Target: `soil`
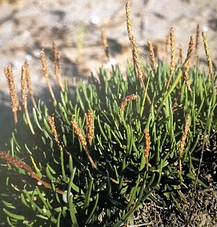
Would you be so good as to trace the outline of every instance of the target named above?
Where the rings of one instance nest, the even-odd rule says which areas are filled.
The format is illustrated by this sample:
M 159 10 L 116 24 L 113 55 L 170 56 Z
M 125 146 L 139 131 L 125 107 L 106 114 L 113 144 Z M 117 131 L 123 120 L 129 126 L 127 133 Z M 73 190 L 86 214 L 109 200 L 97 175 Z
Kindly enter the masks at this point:
M 108 40 L 110 56 L 113 62 L 120 65 L 121 70 L 125 75 L 125 66 L 127 61 L 132 62 L 130 45 L 127 33 L 125 17 L 125 8 L 126 0 L 95 0 L 93 1 L 85 0 L 0 0 L 0 103 L 0 149 L 3 149 L 5 143 L 10 137 L 12 129 L 14 125 L 10 105 L 10 101 L 6 78 L 3 71 L 6 66 L 11 64 L 13 68 L 15 77 L 17 91 L 20 91 L 20 70 L 24 60 L 28 60 L 30 65 L 30 72 L 35 94 L 38 99 L 46 99 L 46 84 L 42 73 L 40 59 L 40 51 L 44 49 L 48 62 L 50 77 L 50 81 L 55 81 L 53 70 L 53 61 L 52 44 L 54 41 L 61 52 L 61 73 L 63 78 L 71 83 L 72 79 L 75 78 L 78 84 L 80 80 L 87 80 L 91 73 L 97 75 L 98 70 L 101 66 L 109 70 L 110 66 L 105 55 L 102 45 L 101 36 L 101 29 L 105 30 Z M 174 27 L 177 48 L 181 45 L 184 51 L 185 56 L 188 46 L 190 36 L 196 34 L 196 28 L 198 23 L 202 31 L 206 32 L 211 55 L 213 61 L 214 67 L 217 62 L 217 47 L 216 43 L 217 25 L 217 0 L 206 0 L 202 1 L 196 0 L 166 0 L 162 1 L 156 0 L 132 0 L 130 11 L 131 9 L 132 28 L 136 38 L 140 54 L 143 59 L 148 59 L 147 43 L 147 39 L 150 39 L 154 46 L 156 51 L 157 58 L 161 60 L 167 60 L 165 53 L 165 43 L 166 37 L 169 32 L 170 27 Z M 200 62 L 206 64 L 206 57 L 203 49 L 202 38 L 200 38 L 200 45 L 199 50 Z

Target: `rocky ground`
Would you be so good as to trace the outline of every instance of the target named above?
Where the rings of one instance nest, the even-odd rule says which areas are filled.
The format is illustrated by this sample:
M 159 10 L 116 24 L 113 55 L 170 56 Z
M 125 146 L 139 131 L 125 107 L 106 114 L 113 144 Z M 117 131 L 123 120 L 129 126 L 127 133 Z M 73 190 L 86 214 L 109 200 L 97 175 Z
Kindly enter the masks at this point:
M 52 46 L 52 42 L 55 42 L 62 53 L 61 68 L 64 79 L 71 81 L 74 76 L 78 80 L 84 80 L 89 76 L 91 71 L 96 75 L 98 68 L 102 66 L 108 69 L 107 59 L 102 48 L 101 33 L 102 27 L 107 35 L 110 53 L 114 62 L 119 63 L 124 74 L 125 64 L 128 59 L 131 63 L 131 52 L 128 39 L 125 18 L 125 8 L 126 0 L 97 0 L 93 1 L 85 0 L 0 0 L 0 101 L 0 124 L 1 128 L 0 137 L 0 149 L 7 139 L 13 126 L 12 115 L 10 112 L 10 104 L 8 93 L 7 82 L 3 70 L 9 63 L 13 66 L 15 77 L 17 90 L 20 91 L 20 69 L 25 59 L 29 60 L 30 66 L 30 71 L 35 89 L 36 96 L 40 96 L 43 93 L 45 81 L 42 75 L 40 61 L 39 57 L 41 49 L 44 49 L 47 56 L 49 65 L 51 78 L 53 78 Z M 215 64 L 217 60 L 217 48 L 216 43 L 217 21 L 216 10 L 217 12 L 217 0 L 211 0 L 202 1 L 192 0 L 166 0 L 162 1 L 154 0 L 132 0 L 131 7 L 131 12 L 133 31 L 137 40 L 141 56 L 144 58 L 148 58 L 147 47 L 147 39 L 151 40 L 157 50 L 158 59 L 165 59 L 165 38 L 168 33 L 171 26 L 174 26 L 177 48 L 181 44 L 185 53 L 186 52 L 190 35 L 195 34 L 197 24 L 200 24 L 201 30 L 205 31 L 207 35 L 212 57 Z M 205 60 L 205 56 L 202 45 L 202 40 L 200 40 L 201 44 L 200 51 L 201 62 Z

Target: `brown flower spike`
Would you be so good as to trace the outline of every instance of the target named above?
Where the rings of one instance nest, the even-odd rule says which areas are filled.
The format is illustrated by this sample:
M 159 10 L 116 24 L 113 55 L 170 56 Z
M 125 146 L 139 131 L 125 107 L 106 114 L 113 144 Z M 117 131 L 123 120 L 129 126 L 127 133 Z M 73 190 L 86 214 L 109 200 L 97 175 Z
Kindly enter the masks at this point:
M 156 72 L 157 70 L 157 65 L 154 53 L 154 48 L 150 40 L 148 40 L 147 43 L 149 47 L 149 54 L 150 56 L 152 69 Z
M 75 118 L 72 118 L 71 122 L 74 129 L 75 134 L 77 135 L 85 152 L 93 168 L 97 169 L 96 170 L 98 169 L 95 164 L 90 154 L 89 155 L 89 151 L 87 147 L 87 142 L 85 136 L 84 136 L 82 131 L 79 126 Z
M 48 115 L 47 120 L 50 126 L 51 131 L 54 137 L 54 139 L 56 142 L 59 148 L 62 148 L 62 146 L 58 138 L 58 136 L 55 125 L 54 118 L 55 117 L 51 117 L 49 116 Z
M 146 128 L 144 131 L 145 145 L 145 151 L 144 155 L 146 160 L 146 171 L 148 171 L 149 158 L 150 150 L 150 137 L 149 132 Z
M 34 97 L 34 95 L 31 82 L 29 70 L 29 64 L 27 60 L 24 62 L 24 63 L 26 74 L 26 78 L 28 91 L 33 105 L 36 110 L 37 108 L 37 107 Z
M 204 32 L 202 32 L 203 41 L 204 43 L 204 47 L 206 55 L 206 57 L 208 62 L 209 70 L 209 74 L 211 77 L 212 79 L 213 77 L 213 67 L 211 57 L 209 51 L 208 43 L 207 40 L 206 36 Z
M 142 69 L 140 62 L 139 54 L 138 53 L 138 49 L 136 44 L 136 40 L 132 32 L 131 25 L 130 12 L 129 8 L 131 0 L 126 3 L 126 20 L 128 33 L 129 39 L 131 43 L 132 47 L 132 51 L 134 64 L 137 72 L 137 76 L 140 81 L 142 88 L 144 91 L 146 90 L 145 85 L 143 79 L 144 71 Z M 150 104 L 151 102 L 149 95 L 147 93 L 147 99 Z
M 33 135 L 34 133 L 35 135 L 31 122 L 28 111 L 27 104 L 27 74 L 26 67 L 25 62 L 21 69 L 21 93 L 22 105 L 24 109 L 27 121 L 30 129 Z
M 65 90 L 64 84 L 63 84 L 60 72 L 60 63 L 59 65 L 60 61 L 61 54 L 57 49 L 56 45 L 53 41 L 53 47 L 52 45 L 55 61 L 54 68 L 54 72 L 56 76 L 58 84 L 62 92 L 66 91 Z
M 51 185 L 48 183 L 42 180 L 41 179 L 32 169 L 31 167 L 22 161 L 4 152 L 0 151 L 0 158 L 4 159 L 5 160 L 10 164 L 14 165 L 15 167 L 24 169 L 28 171 L 32 177 L 36 179 L 36 180 L 42 184 L 47 188 L 52 189 Z M 63 190 L 56 189 L 55 191 L 59 194 L 65 195 L 65 192 L 61 191 Z
M 124 113 L 125 108 L 127 104 L 129 101 L 137 99 L 137 98 L 140 96 L 136 95 L 132 94 L 134 95 L 130 95 L 125 98 L 121 104 L 120 111 L 121 115 L 119 116 L 120 122 L 122 122 L 121 114 L 122 116 Z
M 46 58 L 43 49 L 40 53 L 40 57 L 42 65 L 43 74 L 46 80 L 48 89 L 53 100 L 54 101 L 54 105 L 56 105 L 57 101 L 56 102 L 55 96 L 53 92 L 52 88 L 50 84 L 49 80 L 48 76 L 49 77 L 47 66 Z
M 85 115 L 86 120 L 86 124 L 87 136 L 86 136 L 88 140 L 88 146 L 91 146 L 94 135 L 94 121 L 93 110 L 88 110 L 88 114 Z
M 14 77 L 11 65 L 7 66 L 4 70 L 4 72 L 6 76 L 8 82 L 9 90 L 11 101 L 11 106 L 12 112 L 14 116 L 14 121 L 16 125 L 18 123 L 17 112 L 19 109 L 19 100 L 16 92 L 14 80 Z
M 106 34 L 104 29 L 101 29 L 101 35 L 103 47 L 107 58 L 108 58 L 108 62 L 110 59 L 109 52 L 107 39 Z
M 168 89 L 171 82 L 172 77 L 175 70 L 175 62 L 176 58 L 175 47 L 175 41 L 174 30 L 172 26 L 170 29 L 170 35 L 169 33 L 170 41 L 171 56 L 170 67 L 170 76 L 168 81 L 167 86 L 166 88 Z
M 186 119 L 185 126 L 182 136 L 179 148 L 180 154 L 180 158 L 179 163 L 180 173 L 182 173 L 182 162 L 181 158 L 184 154 L 185 153 L 184 148 L 186 142 L 187 136 L 189 130 L 191 117 L 189 113 Z

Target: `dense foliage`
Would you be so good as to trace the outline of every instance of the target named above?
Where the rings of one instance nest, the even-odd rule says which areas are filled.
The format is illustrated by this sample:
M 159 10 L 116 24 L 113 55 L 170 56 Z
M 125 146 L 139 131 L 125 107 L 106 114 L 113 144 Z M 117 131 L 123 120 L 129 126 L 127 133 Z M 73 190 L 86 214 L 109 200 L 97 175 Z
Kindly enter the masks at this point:
M 56 103 L 52 101 L 46 102 L 39 100 L 37 107 L 32 109 L 31 119 L 33 128 L 31 132 L 25 113 L 19 121 L 8 146 L 8 156 L 4 157 L 8 163 L 1 161 L 1 170 L 7 173 L 5 192 L 1 196 L 8 224 L 13 226 L 122 226 L 128 222 L 133 224 L 134 211 L 143 203 L 150 199 L 163 208 L 167 206 L 167 201 L 173 201 L 181 213 L 185 214 L 178 202 L 179 199 L 185 200 L 185 189 L 194 186 L 198 165 L 204 145 L 208 143 L 212 130 L 216 127 L 216 92 L 214 86 L 214 80 L 204 72 L 200 72 L 197 68 L 192 68 L 189 72 L 191 90 L 188 89 L 182 75 L 182 68 L 178 64 L 175 70 L 170 87 L 166 89 L 170 72 L 166 64 L 160 62 L 156 72 L 148 67 L 143 68 L 147 77 L 143 79 L 146 86 L 144 91 L 136 75 L 133 67 L 128 66 L 125 79 L 117 66 L 109 73 L 101 69 L 96 80 L 93 75 L 88 85 L 82 84 L 76 88 L 75 92 L 70 92 L 66 84 L 66 90 L 60 93 Z M 198 177 L 197 183 L 202 187 L 208 187 L 208 183 Z M 162 201 L 157 200 L 154 194 L 160 194 Z M 55 121 L 52 129 L 51 125 L 51 119 Z

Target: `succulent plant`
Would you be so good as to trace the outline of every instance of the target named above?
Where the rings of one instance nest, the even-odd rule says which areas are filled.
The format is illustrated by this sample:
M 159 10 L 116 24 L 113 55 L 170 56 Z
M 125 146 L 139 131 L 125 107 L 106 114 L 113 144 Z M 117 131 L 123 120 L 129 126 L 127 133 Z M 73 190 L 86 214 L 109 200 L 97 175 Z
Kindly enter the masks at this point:
M 183 64 L 173 64 L 174 56 L 170 57 L 172 62 L 170 66 L 162 62 L 156 62 L 150 40 L 149 43 L 152 67 L 145 67 L 141 66 L 134 36 L 132 34 L 129 15 L 129 2 L 127 8 L 127 23 L 129 36 L 132 46 L 135 67 L 127 65 L 126 80 L 117 66 L 112 66 L 111 72 L 100 69 L 97 80 L 92 74 L 91 82 L 87 85 L 82 82 L 72 94 L 67 84 L 63 85 L 60 76 L 58 80 L 61 89 L 59 94 L 53 94 L 49 81 L 44 53 L 41 52 L 43 70 L 52 99 L 46 103 L 41 100 L 34 104 L 30 115 L 28 111 L 26 98 L 29 87 L 28 64 L 24 64 L 22 72 L 22 100 L 24 112 L 22 117 L 16 115 L 19 107 L 13 86 L 11 90 L 12 110 L 14 114 L 16 126 L 6 152 L 0 152 L 0 157 L 4 161 L 1 168 L 5 167 L 6 175 L 6 191 L 0 194 L 4 205 L 3 209 L 9 226 L 122 226 L 128 223 L 133 223 L 134 213 L 142 203 L 152 200 L 160 206 L 166 207 L 168 200 L 173 200 L 181 214 L 186 215 L 179 205 L 179 198 L 185 200 L 184 190 L 198 184 L 202 187 L 208 187 L 207 183 L 202 180 L 197 172 L 203 152 L 216 123 L 216 94 L 215 81 L 216 75 L 209 66 L 209 73 L 202 72 L 196 67 L 189 69 L 189 61 L 192 54 L 193 38 L 190 39 L 188 54 Z M 56 64 L 56 75 L 59 75 L 59 54 L 54 45 Z M 9 66 L 5 71 L 9 79 L 13 73 Z M 164 199 L 160 201 L 156 200 L 155 193 L 161 194 Z M 204 35 L 205 50 L 207 50 L 205 34 Z

